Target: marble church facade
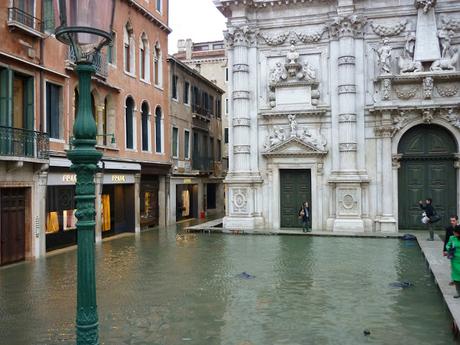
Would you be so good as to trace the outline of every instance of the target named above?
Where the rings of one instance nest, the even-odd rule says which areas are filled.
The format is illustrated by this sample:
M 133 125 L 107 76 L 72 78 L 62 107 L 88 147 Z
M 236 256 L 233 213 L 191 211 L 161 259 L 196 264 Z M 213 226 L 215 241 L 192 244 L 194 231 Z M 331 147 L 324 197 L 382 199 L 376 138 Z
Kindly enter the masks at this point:
M 294 0 L 276 1 L 254 0 L 214 0 L 215 5 L 228 19 L 228 29 L 225 33 L 228 52 L 230 113 L 229 157 L 230 161 L 226 182 L 227 191 L 225 227 L 235 229 L 289 228 L 296 220 L 300 200 L 310 200 L 313 229 L 329 231 L 396 232 L 400 229 L 420 226 L 418 200 L 430 196 L 446 221 L 451 213 L 458 213 L 459 188 L 460 98 L 460 67 L 458 59 L 460 44 L 460 4 L 454 0 L 378 0 L 372 1 L 350 0 Z

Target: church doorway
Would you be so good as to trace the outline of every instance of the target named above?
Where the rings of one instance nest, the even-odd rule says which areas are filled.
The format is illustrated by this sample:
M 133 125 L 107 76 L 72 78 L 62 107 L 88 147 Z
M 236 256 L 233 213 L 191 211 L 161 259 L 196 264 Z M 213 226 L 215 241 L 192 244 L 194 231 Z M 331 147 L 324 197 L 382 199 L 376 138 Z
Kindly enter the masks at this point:
M 432 198 L 435 209 L 442 218 L 436 226 L 442 226 L 448 223 L 449 215 L 457 213 L 457 190 L 456 171 L 454 166 L 455 154 L 457 150 L 457 145 L 455 139 L 447 129 L 437 125 L 418 125 L 408 131 L 402 138 L 398 146 L 398 153 L 402 155 L 398 178 L 399 216 L 399 229 L 426 229 L 421 222 L 421 210 L 417 202 L 426 198 Z
M 312 223 L 311 187 L 311 170 L 305 170 L 291 169 L 289 170 L 280 170 L 280 224 L 282 228 L 297 228 L 301 227 L 301 223 L 298 218 L 298 213 L 301 206 L 304 201 L 308 201 L 310 206 L 310 225 Z

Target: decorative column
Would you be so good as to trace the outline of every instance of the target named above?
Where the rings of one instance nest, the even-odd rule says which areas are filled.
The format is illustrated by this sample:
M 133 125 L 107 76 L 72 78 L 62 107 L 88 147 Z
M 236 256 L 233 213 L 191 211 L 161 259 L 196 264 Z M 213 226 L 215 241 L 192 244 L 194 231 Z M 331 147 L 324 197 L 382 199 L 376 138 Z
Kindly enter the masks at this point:
M 358 146 L 357 129 L 357 117 L 356 55 L 355 43 L 356 39 L 362 38 L 364 21 L 361 17 L 351 14 L 350 8 L 338 8 L 338 13 L 347 12 L 346 16 L 338 16 L 330 26 L 330 33 L 332 38 L 338 40 L 338 50 L 337 71 L 338 77 L 337 96 L 338 109 L 334 122 L 339 134 L 338 142 L 339 148 L 339 170 L 333 172 L 330 180 L 331 186 L 335 191 L 335 202 L 334 207 L 336 211 L 334 223 L 332 227 L 333 231 L 343 231 L 360 232 L 365 231 L 366 226 L 363 217 L 363 195 L 362 184 L 368 182 L 364 173 L 359 171 L 357 157 Z
M 140 233 L 140 198 L 141 186 L 140 188 L 141 180 L 141 174 L 137 172 L 134 176 L 135 183 L 134 186 L 135 209 L 135 233 Z
M 382 126 L 376 128 L 376 136 L 380 139 L 381 147 L 381 157 L 377 157 L 381 162 L 381 171 L 376 172 L 382 176 L 381 185 L 381 203 L 380 228 L 380 232 L 397 232 L 396 220 L 394 216 L 393 207 L 393 197 L 398 195 L 391 192 L 393 189 L 393 168 L 392 145 L 391 143 L 395 130 L 392 119 L 391 110 L 381 110 Z
M 246 23 L 230 26 L 225 36 L 228 47 L 228 55 L 230 70 L 229 94 L 231 98 L 229 121 L 231 128 L 230 132 L 231 138 L 229 148 L 230 169 L 224 182 L 228 187 L 228 206 L 227 215 L 224 219 L 224 228 L 238 228 L 254 229 L 262 218 L 256 211 L 256 188 L 253 184 L 261 182 L 260 174 L 251 170 L 251 103 L 257 101 L 250 90 L 250 78 L 256 78 L 256 70 L 251 76 L 249 62 L 249 51 L 255 40 L 255 31 L 246 24 Z
M 96 216 L 95 229 L 95 239 L 96 243 L 100 243 L 102 240 L 102 199 L 101 199 L 103 184 L 103 173 L 99 172 L 95 174 L 95 192 L 96 196 L 95 203 Z

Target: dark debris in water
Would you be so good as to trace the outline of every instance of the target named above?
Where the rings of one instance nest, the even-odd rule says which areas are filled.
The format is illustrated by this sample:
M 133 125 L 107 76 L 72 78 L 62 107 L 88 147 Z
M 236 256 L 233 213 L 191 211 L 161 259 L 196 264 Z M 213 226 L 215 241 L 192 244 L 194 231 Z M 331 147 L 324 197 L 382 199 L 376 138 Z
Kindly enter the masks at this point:
M 390 287 L 395 288 L 407 288 L 412 287 L 415 285 L 412 283 L 407 281 L 404 281 L 400 282 L 393 282 L 389 284 Z
M 254 279 L 255 277 L 255 276 L 250 274 L 246 272 L 242 272 L 242 273 L 236 275 L 237 278 L 248 280 L 250 279 Z

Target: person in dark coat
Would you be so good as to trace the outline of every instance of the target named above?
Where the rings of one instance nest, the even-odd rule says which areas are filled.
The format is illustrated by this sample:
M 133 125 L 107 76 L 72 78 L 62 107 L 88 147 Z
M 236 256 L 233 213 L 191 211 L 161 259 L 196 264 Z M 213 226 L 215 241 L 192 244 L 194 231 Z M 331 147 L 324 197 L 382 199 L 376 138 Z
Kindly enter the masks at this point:
M 460 225 L 458 225 L 458 216 L 456 215 L 452 215 L 450 218 L 450 225 L 446 227 L 445 228 L 445 234 L 443 250 L 443 255 L 446 256 L 447 256 L 447 251 L 446 246 L 450 238 L 450 237 L 454 235 L 454 230 L 457 229 L 455 228 L 460 229 Z
M 309 228 L 310 210 L 309 205 L 307 201 L 306 200 L 299 210 L 298 214 L 299 218 L 302 222 L 302 228 L 303 232 L 307 232 L 311 231 Z
M 431 241 L 435 240 L 434 239 L 434 234 L 431 223 L 431 218 L 435 215 L 435 211 L 432 205 L 432 199 L 428 197 L 425 201 L 425 205 L 422 200 L 419 201 L 419 205 L 422 210 L 424 210 L 425 214 L 429 219 L 427 224 L 428 226 L 429 231 L 429 235 L 430 237 L 426 240 Z

